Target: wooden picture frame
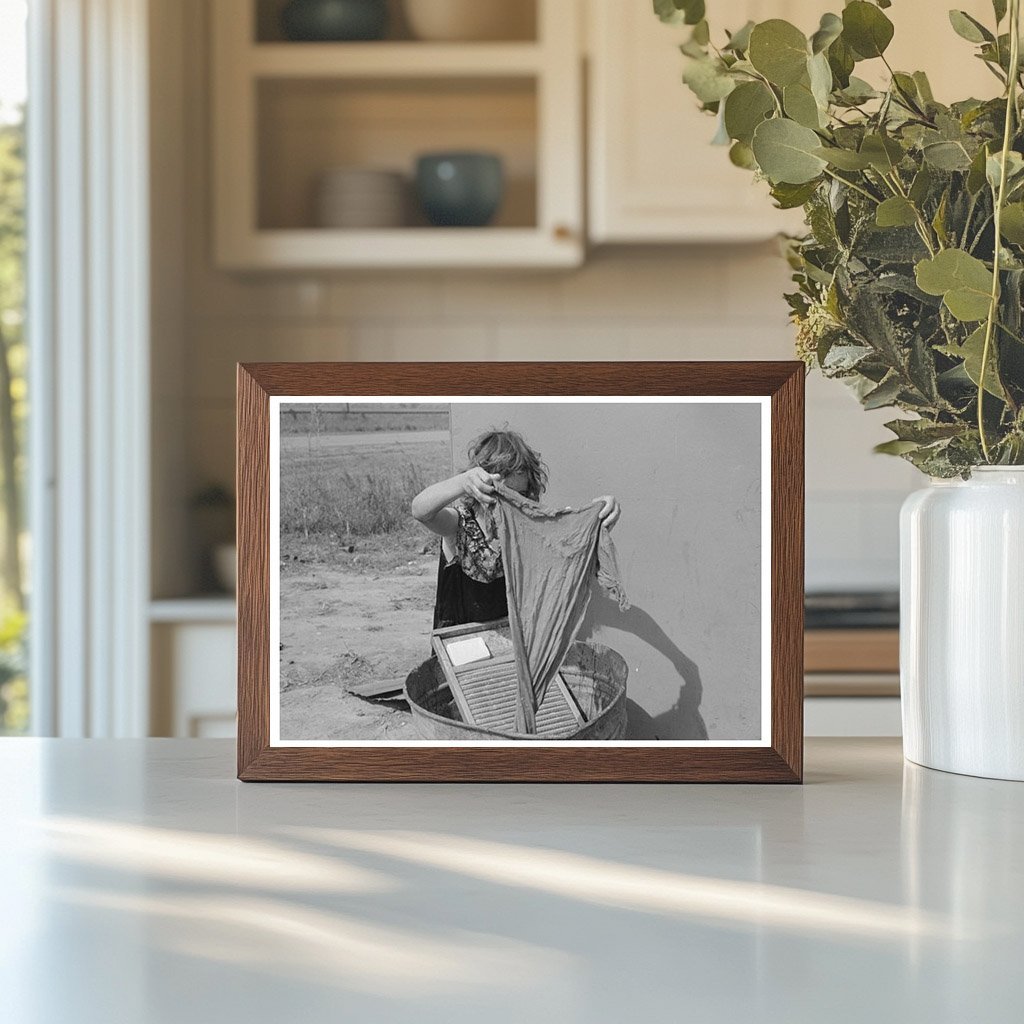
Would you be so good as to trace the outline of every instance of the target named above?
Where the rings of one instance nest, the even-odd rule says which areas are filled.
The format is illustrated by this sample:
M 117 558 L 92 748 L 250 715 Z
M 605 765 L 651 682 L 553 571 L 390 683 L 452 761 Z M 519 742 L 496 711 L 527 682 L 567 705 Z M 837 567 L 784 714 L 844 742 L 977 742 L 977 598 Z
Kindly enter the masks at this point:
M 797 361 L 775 362 L 494 363 L 299 363 L 239 364 L 237 372 L 238 622 L 238 779 L 247 781 L 685 782 L 801 783 L 803 748 L 804 366 Z M 414 741 L 397 745 L 280 746 L 271 744 L 271 658 L 280 656 L 271 650 L 271 399 L 351 396 L 472 396 L 523 401 L 522 396 L 601 401 L 763 401 L 762 466 L 770 468 L 770 480 L 760 480 L 770 523 L 770 555 L 762 560 L 768 611 L 764 666 L 770 662 L 770 728 L 757 744 L 617 744 L 422 745 Z

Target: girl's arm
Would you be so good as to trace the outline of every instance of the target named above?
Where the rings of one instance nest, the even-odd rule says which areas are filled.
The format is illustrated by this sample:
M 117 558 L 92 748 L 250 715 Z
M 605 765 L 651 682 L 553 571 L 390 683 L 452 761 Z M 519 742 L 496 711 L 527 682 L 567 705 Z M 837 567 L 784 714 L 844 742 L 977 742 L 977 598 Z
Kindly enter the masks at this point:
M 448 538 L 455 537 L 458 525 L 458 513 L 449 506 L 460 497 L 469 496 L 486 505 L 493 504 L 494 483 L 500 481 L 500 475 L 488 473 L 480 467 L 474 467 L 453 477 L 429 486 L 414 497 L 411 506 L 411 515 L 433 532 Z

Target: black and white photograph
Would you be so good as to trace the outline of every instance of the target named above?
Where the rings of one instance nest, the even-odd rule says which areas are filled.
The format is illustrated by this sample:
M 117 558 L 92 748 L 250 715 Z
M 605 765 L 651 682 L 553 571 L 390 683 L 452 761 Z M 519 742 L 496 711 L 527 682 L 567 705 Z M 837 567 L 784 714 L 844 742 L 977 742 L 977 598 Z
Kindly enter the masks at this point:
M 769 403 L 760 397 L 586 398 L 320 398 L 271 398 L 271 651 L 271 744 L 297 746 L 436 743 L 678 744 L 688 746 L 764 746 L 771 737 L 770 674 Z

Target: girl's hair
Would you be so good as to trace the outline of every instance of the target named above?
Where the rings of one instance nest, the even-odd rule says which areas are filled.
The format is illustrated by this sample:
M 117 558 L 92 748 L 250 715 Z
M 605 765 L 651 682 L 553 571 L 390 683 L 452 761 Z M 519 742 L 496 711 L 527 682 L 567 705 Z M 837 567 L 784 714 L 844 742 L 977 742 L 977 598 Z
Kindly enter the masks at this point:
M 520 434 L 507 428 L 507 423 L 504 429 L 491 429 L 478 436 L 469 444 L 467 452 L 470 466 L 478 466 L 491 473 L 496 473 L 506 477 L 521 472 L 526 473 L 528 481 L 526 496 L 535 501 L 539 500 L 541 493 L 547 488 L 548 470 L 540 455 L 527 444 Z

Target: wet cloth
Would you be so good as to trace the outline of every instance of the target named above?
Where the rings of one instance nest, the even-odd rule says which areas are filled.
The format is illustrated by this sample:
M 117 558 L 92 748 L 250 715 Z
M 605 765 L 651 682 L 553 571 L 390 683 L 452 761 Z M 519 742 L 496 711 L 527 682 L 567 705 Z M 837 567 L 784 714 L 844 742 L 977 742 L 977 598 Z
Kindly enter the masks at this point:
M 630 606 L 620 582 L 614 545 L 608 530 L 601 526 L 599 503 L 578 509 L 551 509 L 528 499 L 498 483 L 494 510 L 503 557 L 511 638 L 515 650 L 519 693 L 516 732 L 536 733 L 536 711 L 576 636 L 590 602 L 592 581 L 596 573 L 597 580 L 617 601 L 622 611 Z

